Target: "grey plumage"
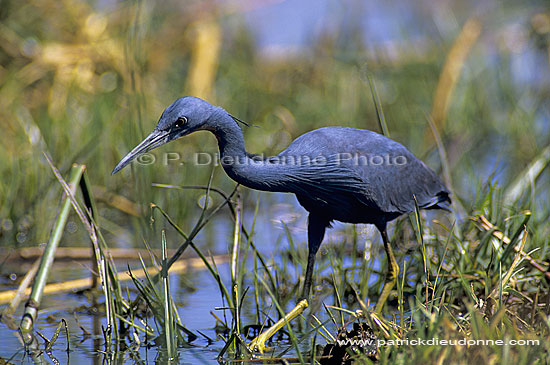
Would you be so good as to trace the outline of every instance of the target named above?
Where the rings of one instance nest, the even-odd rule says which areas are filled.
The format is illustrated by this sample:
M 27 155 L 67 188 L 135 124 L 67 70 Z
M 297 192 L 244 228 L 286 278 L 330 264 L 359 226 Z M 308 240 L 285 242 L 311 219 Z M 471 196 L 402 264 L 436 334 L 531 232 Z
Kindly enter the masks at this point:
M 235 118 L 222 109 L 195 97 L 185 97 L 177 100 L 164 111 L 154 131 L 141 143 L 122 159 L 114 169 L 113 174 L 120 170 L 140 154 L 196 131 L 208 130 L 217 137 L 223 169 L 234 180 L 255 190 L 295 193 L 299 202 L 310 213 L 308 227 L 309 254 L 303 296 L 308 297 L 315 255 L 322 241 L 326 227 L 334 220 L 351 223 L 372 223 L 381 231 L 389 258 L 395 260 L 385 233 L 386 223 L 415 209 L 415 197 L 421 209 L 450 209 L 449 192 L 434 172 L 399 143 L 372 131 L 343 127 L 327 127 L 314 130 L 299 137 L 277 156 L 262 158 L 246 153 L 242 132 Z

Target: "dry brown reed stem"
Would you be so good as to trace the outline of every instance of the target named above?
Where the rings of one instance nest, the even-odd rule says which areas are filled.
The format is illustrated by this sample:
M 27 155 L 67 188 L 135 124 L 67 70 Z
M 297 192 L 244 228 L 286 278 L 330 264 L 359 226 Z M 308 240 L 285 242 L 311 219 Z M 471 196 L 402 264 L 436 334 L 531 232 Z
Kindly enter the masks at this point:
M 481 22 L 476 18 L 470 18 L 464 25 L 448 54 L 440 75 L 434 96 L 431 117 L 437 130 L 443 129 L 448 109 L 453 93 L 467 57 L 472 47 L 481 34 Z M 426 136 L 426 140 L 432 140 L 433 136 L 428 130 Z
M 79 279 L 58 283 L 45 285 L 44 294 L 57 294 L 74 290 L 78 290 L 90 288 L 92 284 L 92 278 Z M 172 274 L 190 269 L 204 269 L 204 264 L 200 258 L 192 258 L 188 259 L 181 259 L 173 264 L 170 268 L 170 273 Z M 3 304 L 9 303 L 16 294 L 18 290 L 7 290 L 9 291 L 0 292 L 0 305 Z M 218 255 L 213 257 L 217 264 L 221 264 L 229 261 L 229 255 Z M 131 280 L 131 277 L 125 272 L 120 272 L 117 277 L 118 281 L 126 281 Z M 145 273 L 139 269 L 132 270 L 132 275 L 137 278 L 141 278 L 145 277 Z M 152 267 L 147 268 L 148 272 L 153 273 L 159 272 L 156 267 L 152 266 Z M 24 296 L 27 297 L 30 295 L 30 287 L 24 291 Z
M 492 235 L 496 238 L 500 240 L 507 245 L 511 243 L 511 240 L 500 231 L 498 227 L 492 224 L 487 218 L 481 215 L 474 217 L 470 217 L 474 222 L 478 223 L 480 230 L 492 231 Z M 522 258 L 526 260 L 531 266 L 545 275 L 546 279 L 550 280 L 550 272 L 541 265 L 545 265 L 550 266 L 550 264 L 543 262 L 539 262 L 523 251 L 516 245 L 514 248 L 515 251 L 520 254 Z

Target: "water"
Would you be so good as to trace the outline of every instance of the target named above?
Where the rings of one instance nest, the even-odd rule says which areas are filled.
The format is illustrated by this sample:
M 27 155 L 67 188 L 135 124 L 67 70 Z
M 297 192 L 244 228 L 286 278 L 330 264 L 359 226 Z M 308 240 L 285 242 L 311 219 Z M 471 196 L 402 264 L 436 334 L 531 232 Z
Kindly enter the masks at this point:
M 87 296 L 83 294 L 71 293 L 55 294 L 44 298 L 35 328 L 48 339 L 52 338 L 57 326 L 62 318 L 67 321 L 70 335 L 70 352 L 66 354 L 66 338 L 63 330 L 53 348 L 52 355 L 61 363 L 102 363 L 113 361 L 104 352 L 104 340 L 100 328 L 106 325 L 102 303 L 98 304 L 99 311 L 95 310 Z M 219 289 L 215 281 L 206 269 L 193 269 L 190 274 L 174 274 L 170 275 L 171 294 L 178 307 L 178 312 L 184 326 L 195 334 L 202 333 L 212 339 L 217 339 L 215 328 L 216 320 L 212 313 L 224 320 L 224 311 L 215 309 L 227 305 L 222 300 Z M 257 233 L 255 237 L 258 248 L 268 261 L 272 257 L 280 263 L 279 255 L 289 247 L 284 226 L 290 231 L 295 246 L 304 246 L 307 239 L 305 210 L 299 207 L 293 195 L 283 194 L 267 194 L 262 198 L 256 224 Z M 180 361 L 184 363 L 201 364 L 217 363 L 217 357 L 225 344 L 220 339 L 211 344 L 206 338 L 199 335 L 192 343 L 193 347 L 179 349 Z M 201 233 L 196 240 L 198 247 L 202 245 L 205 237 L 214 237 L 213 249 L 222 254 L 227 252 L 227 246 L 232 234 L 232 222 L 222 217 L 212 223 L 210 232 Z M 17 362 L 32 363 L 31 359 L 25 354 L 15 331 L 9 331 L 4 327 L 4 335 L 0 341 L 0 357 Z M 53 281 L 70 280 L 89 276 L 88 264 L 58 262 L 55 266 L 51 276 Z M 328 231 L 325 242 L 339 243 L 349 237 L 349 227 L 344 224 L 336 223 L 334 228 Z M 158 346 L 141 346 L 137 351 L 140 359 L 150 362 L 156 361 L 164 355 Z M 256 324 L 253 295 L 250 291 L 243 309 L 243 324 Z M 229 288 L 230 269 L 228 263 L 218 264 L 218 270 L 225 283 Z M 368 236 L 372 236 L 373 230 L 365 226 L 358 226 L 361 242 Z M 253 217 L 253 207 L 246 209 L 244 219 L 246 226 L 250 227 Z M 320 252 L 318 263 L 327 263 L 325 245 Z M 296 268 L 287 266 L 285 269 L 291 278 L 296 276 Z M 127 271 L 125 262 L 118 262 L 118 272 Z M 343 265 L 351 265 L 351 258 L 346 257 Z M 249 259 L 245 270 L 252 270 L 252 263 Z M 139 264 L 134 262 L 129 265 L 135 269 L 139 268 Z M 276 313 L 271 307 L 270 317 L 276 318 Z M 133 290 L 133 284 L 128 281 L 123 283 Z M 22 314 L 20 310 L 15 316 L 17 323 Z M 231 324 L 231 313 L 227 311 L 228 324 Z M 328 274 L 332 270 L 329 264 L 324 273 Z M 307 338 L 303 345 L 306 349 L 310 342 Z M 41 348 L 45 348 L 44 341 L 40 340 Z M 129 357 L 129 352 L 125 351 L 123 356 Z M 377 259 L 374 267 L 380 267 Z M 80 327 L 93 335 L 87 335 Z M 292 350 L 285 356 L 292 356 Z M 267 306 L 261 310 L 270 310 Z M 247 280 L 252 279 L 249 273 Z
M 53 355 L 62 363 L 98 363 L 104 363 L 108 357 L 103 354 L 103 337 L 100 332 L 94 336 L 86 336 L 80 328 L 79 324 L 89 332 L 94 333 L 94 321 L 99 321 L 103 326 L 107 325 L 102 314 L 94 315 L 90 313 L 90 303 L 85 296 L 76 294 L 61 294 L 45 298 L 35 328 L 47 338 L 51 339 L 58 324 L 62 317 L 68 322 L 70 337 L 70 354 L 65 353 L 66 339 L 63 331 L 53 348 Z M 185 326 L 194 332 L 200 331 L 209 337 L 215 339 L 217 335 L 213 329 L 216 321 L 209 313 L 215 307 L 222 305 L 217 287 L 208 273 L 204 270 L 193 276 L 194 283 L 200 290 L 189 292 L 178 287 L 180 275 L 171 275 L 171 292 L 178 303 L 185 303 L 184 307 L 179 307 L 179 313 Z M 205 338 L 199 337 L 193 343 L 196 347 L 180 351 L 181 361 L 185 363 L 216 363 L 215 359 L 223 345 L 219 341 L 210 346 Z M 24 352 L 15 332 L 10 333 L 4 329 L 4 335 L 0 343 L 0 357 L 7 359 L 12 358 L 15 363 L 24 359 L 23 363 L 32 363 L 31 359 L 25 356 Z M 138 350 L 141 359 L 152 362 L 160 356 L 160 350 L 156 345 L 148 349 L 144 346 Z M 220 271 L 226 276 L 228 269 L 227 264 L 220 265 Z M 20 319 L 20 313 L 15 317 Z M 75 314 L 78 318 L 78 323 L 75 319 Z

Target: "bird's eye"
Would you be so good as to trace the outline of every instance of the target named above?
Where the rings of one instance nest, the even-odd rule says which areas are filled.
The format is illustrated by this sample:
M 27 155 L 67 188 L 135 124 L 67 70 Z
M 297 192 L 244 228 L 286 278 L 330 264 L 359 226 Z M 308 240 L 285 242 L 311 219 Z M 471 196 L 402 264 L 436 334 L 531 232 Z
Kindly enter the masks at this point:
M 187 124 L 187 118 L 185 117 L 181 117 L 177 119 L 174 125 L 177 128 L 181 128 L 186 122 Z

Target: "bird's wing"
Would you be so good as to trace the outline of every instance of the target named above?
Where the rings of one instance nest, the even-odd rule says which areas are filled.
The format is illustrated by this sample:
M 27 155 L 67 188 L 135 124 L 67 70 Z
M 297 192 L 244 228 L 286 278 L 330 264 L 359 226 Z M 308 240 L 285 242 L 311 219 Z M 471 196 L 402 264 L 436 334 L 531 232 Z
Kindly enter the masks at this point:
M 404 163 L 398 163 L 389 156 L 393 163 L 377 165 L 367 162 L 363 164 L 352 161 L 341 161 L 341 157 L 330 156 L 325 163 L 302 166 L 288 170 L 286 178 L 292 188 L 291 192 L 322 204 L 338 206 L 343 198 L 356 200 L 366 207 L 390 214 L 402 214 L 415 210 L 415 198 L 419 207 L 423 209 L 436 208 L 449 209 L 450 200 L 448 191 L 434 172 L 404 148 L 398 154 L 406 158 Z
M 329 156 L 326 164 L 290 169 L 288 179 L 294 179 L 296 187 L 304 195 L 315 200 L 322 200 L 338 204 L 338 199 L 342 197 L 338 192 L 349 193 L 364 205 L 392 215 L 410 212 L 415 208 L 414 201 L 415 197 L 420 208 L 448 208 L 450 203 L 449 192 L 434 172 L 399 143 L 374 132 L 342 127 L 326 127 L 305 134 L 299 137 L 285 150 L 278 156 Z
M 321 204 L 335 205 L 340 204 L 343 194 L 348 197 L 353 197 L 365 205 L 374 207 L 376 204 L 365 188 L 365 180 L 353 170 L 339 161 L 337 156 L 330 156 L 321 163 L 310 163 L 300 165 L 288 170 L 286 180 L 291 183 L 286 186 L 292 186 L 292 192 L 300 196 L 306 197 L 310 200 L 315 201 Z
M 424 209 L 435 208 L 449 209 L 450 200 L 448 191 L 439 178 L 432 170 L 404 148 L 397 152 L 403 157 L 403 163 L 395 163 L 395 156 L 390 155 L 389 160 L 394 162 L 389 164 L 360 166 L 359 173 L 363 179 L 370 194 L 382 210 L 389 213 L 407 213 L 415 210 L 415 198 L 419 207 Z

